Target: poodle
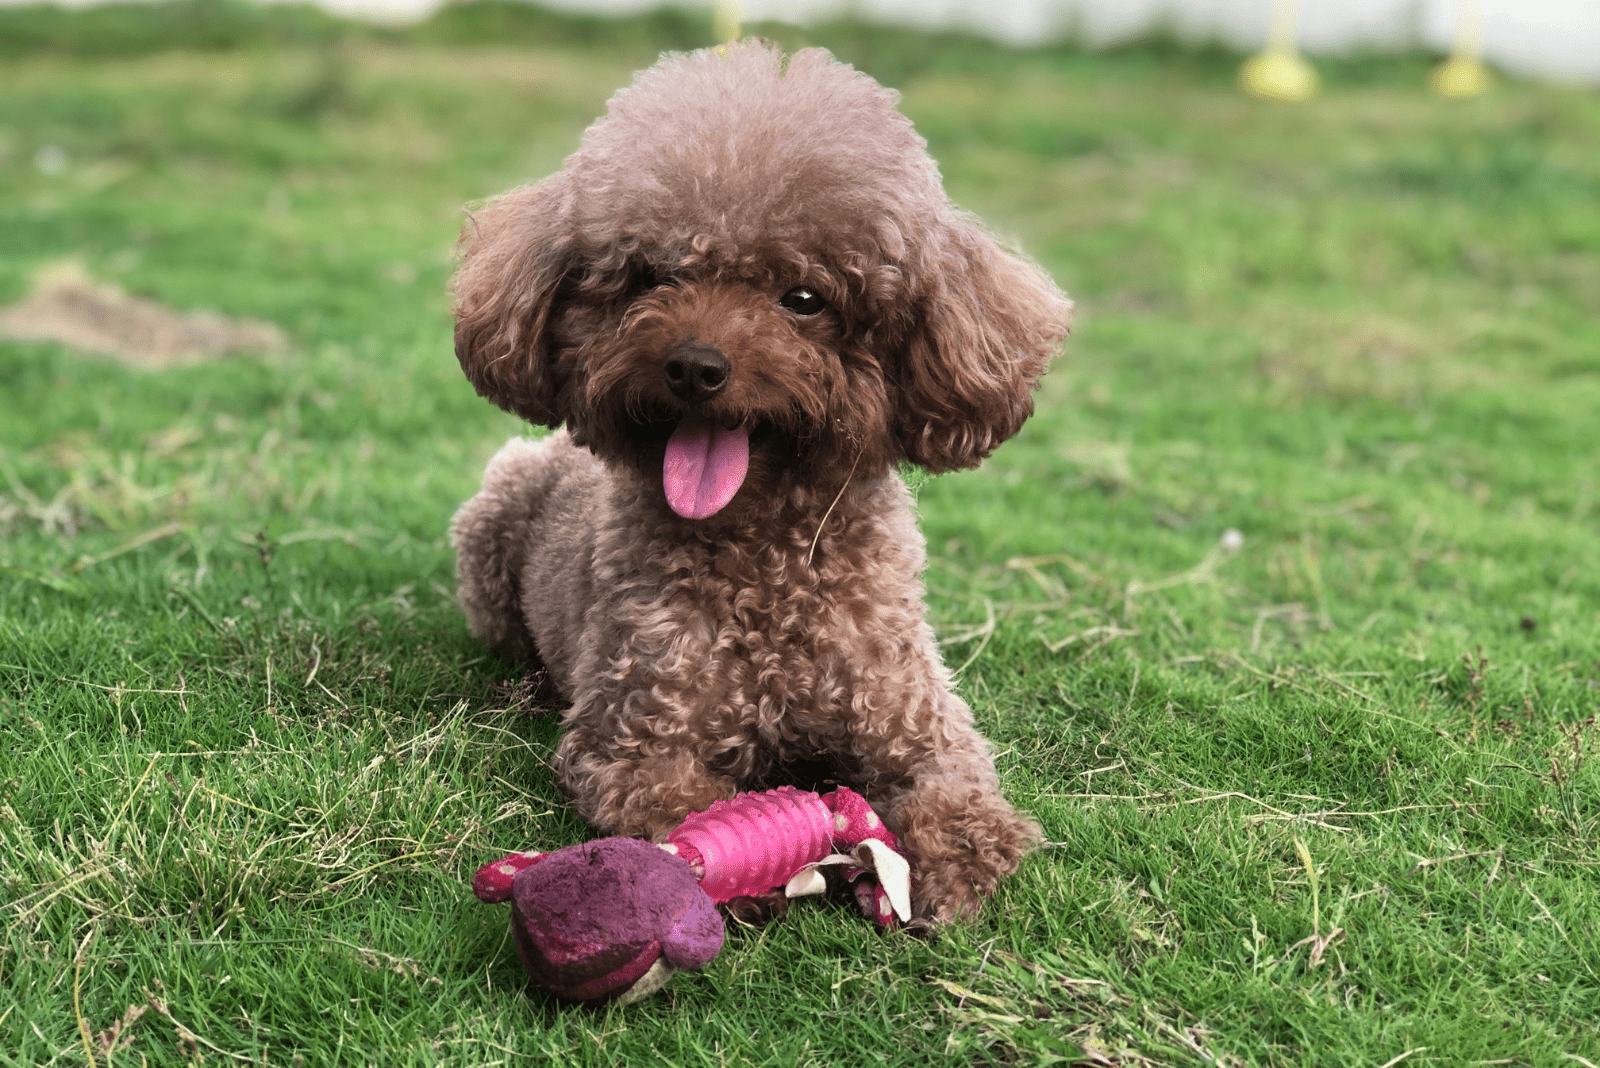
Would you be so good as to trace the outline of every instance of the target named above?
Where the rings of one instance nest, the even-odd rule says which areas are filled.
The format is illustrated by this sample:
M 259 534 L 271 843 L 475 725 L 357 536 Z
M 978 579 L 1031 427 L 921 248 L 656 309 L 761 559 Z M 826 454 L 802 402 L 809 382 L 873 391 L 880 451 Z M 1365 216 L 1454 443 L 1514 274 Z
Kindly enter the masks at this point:
M 921 600 L 924 545 L 898 463 L 940 472 L 975 466 L 1030 416 L 1035 382 L 1067 333 L 1071 305 L 1038 268 L 1013 254 L 949 202 L 925 143 L 895 107 L 898 96 L 818 48 L 788 56 L 761 42 L 664 57 L 613 98 L 558 174 L 495 198 L 468 222 L 454 284 L 457 358 L 479 394 L 555 435 L 505 444 L 452 524 L 461 600 L 473 632 L 507 658 L 539 669 L 569 704 L 553 764 L 578 811 L 600 832 L 660 839 L 689 813 L 742 790 L 792 782 L 807 768 L 862 791 L 902 841 L 914 868 L 914 910 L 928 924 L 971 916 L 1040 836 L 1002 797 L 992 758 L 943 664 Z

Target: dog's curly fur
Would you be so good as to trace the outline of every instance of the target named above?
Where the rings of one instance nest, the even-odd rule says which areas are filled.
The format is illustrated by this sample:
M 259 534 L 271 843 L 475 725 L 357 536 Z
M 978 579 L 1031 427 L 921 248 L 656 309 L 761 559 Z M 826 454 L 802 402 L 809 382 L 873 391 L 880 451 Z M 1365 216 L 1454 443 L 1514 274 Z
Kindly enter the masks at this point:
M 455 286 L 457 357 L 480 394 L 536 424 L 567 429 L 542 441 L 511 440 L 490 463 L 482 489 L 454 519 L 461 597 L 474 631 L 507 657 L 543 666 L 570 703 L 555 764 L 580 813 L 603 832 L 658 838 L 712 800 L 784 780 L 793 764 L 819 762 L 868 796 L 902 838 L 914 865 L 916 910 L 935 922 L 970 915 L 1039 836 L 1002 798 L 992 760 L 941 660 L 922 605 L 923 543 L 895 463 L 906 460 L 935 472 L 976 465 L 1032 414 L 1031 389 L 1065 334 L 1071 305 L 1037 268 L 1009 252 L 947 200 L 934 163 L 890 92 L 818 49 L 785 56 L 759 43 L 666 58 L 617 95 L 558 174 L 500 197 L 472 217 Z M 668 506 L 661 479 L 668 438 L 686 415 L 749 432 L 749 470 L 732 501 L 708 518 L 684 519 Z M 687 342 L 726 357 L 727 383 L 714 397 L 682 400 L 663 375 L 666 355 Z M 826 302 L 814 315 L 779 302 L 800 286 Z

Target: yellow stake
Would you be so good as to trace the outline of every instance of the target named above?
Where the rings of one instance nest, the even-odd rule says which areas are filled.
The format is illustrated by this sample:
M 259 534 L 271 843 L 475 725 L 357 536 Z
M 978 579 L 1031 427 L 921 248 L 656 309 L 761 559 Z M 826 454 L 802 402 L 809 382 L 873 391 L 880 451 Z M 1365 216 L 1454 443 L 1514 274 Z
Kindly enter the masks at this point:
M 1446 98 L 1462 98 L 1481 94 L 1489 89 L 1493 79 L 1481 60 L 1483 29 L 1483 13 L 1481 0 L 1461 0 L 1460 15 L 1450 56 L 1430 73 L 1430 83 L 1435 93 Z
M 1285 101 L 1302 101 L 1316 95 L 1319 80 L 1314 69 L 1299 52 L 1297 46 L 1297 0 L 1274 0 L 1271 29 L 1266 49 L 1243 63 L 1238 76 L 1240 88 L 1247 94 L 1261 99 Z
M 713 31 L 716 40 L 721 43 L 732 43 L 740 38 L 742 15 L 740 0 L 714 0 L 712 17 Z

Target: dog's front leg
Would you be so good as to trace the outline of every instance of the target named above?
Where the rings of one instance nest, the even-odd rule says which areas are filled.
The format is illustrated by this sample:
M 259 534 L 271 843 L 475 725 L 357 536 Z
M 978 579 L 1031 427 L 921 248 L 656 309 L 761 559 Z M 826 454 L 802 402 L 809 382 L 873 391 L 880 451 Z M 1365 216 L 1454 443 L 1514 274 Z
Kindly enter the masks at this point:
M 739 790 L 731 777 L 709 771 L 706 762 L 712 751 L 709 745 L 667 712 L 653 715 L 637 706 L 648 703 L 648 695 L 634 694 L 634 700 L 612 702 L 597 694 L 587 708 L 581 703 L 567 714 L 567 729 L 555 753 L 555 764 L 561 783 L 570 794 L 579 813 L 598 830 L 607 834 L 640 837 L 661 841 L 691 813 L 705 809 L 716 800 L 733 797 Z M 609 711 L 630 706 L 626 729 L 603 730 L 590 725 L 623 723 L 623 715 Z
M 1019 815 L 1003 798 L 986 741 L 970 726 L 970 712 L 962 700 L 944 691 L 935 698 L 940 710 L 918 735 L 922 742 L 899 785 L 887 795 L 887 821 L 900 835 L 913 866 L 913 906 L 919 917 L 941 923 L 973 916 L 1002 877 L 1015 872 L 1023 856 L 1042 838 L 1038 824 Z

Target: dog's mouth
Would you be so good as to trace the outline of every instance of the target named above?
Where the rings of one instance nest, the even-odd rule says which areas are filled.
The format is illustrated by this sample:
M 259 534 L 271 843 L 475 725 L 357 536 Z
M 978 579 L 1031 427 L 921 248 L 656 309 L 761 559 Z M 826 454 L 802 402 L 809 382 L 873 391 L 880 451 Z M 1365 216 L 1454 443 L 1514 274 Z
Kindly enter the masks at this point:
M 743 425 L 727 428 L 702 416 L 690 413 L 684 416 L 666 443 L 662 476 L 666 502 L 677 515 L 692 521 L 713 516 L 730 502 L 744 482 L 749 466 L 749 432 Z
M 657 471 L 665 502 L 675 515 L 694 522 L 708 519 L 728 509 L 737 495 L 755 479 L 806 468 L 803 458 L 817 435 L 799 410 L 727 410 L 697 406 L 686 409 L 669 404 L 648 402 L 630 407 L 606 437 L 625 446 L 614 458 L 623 460 L 648 477 Z

